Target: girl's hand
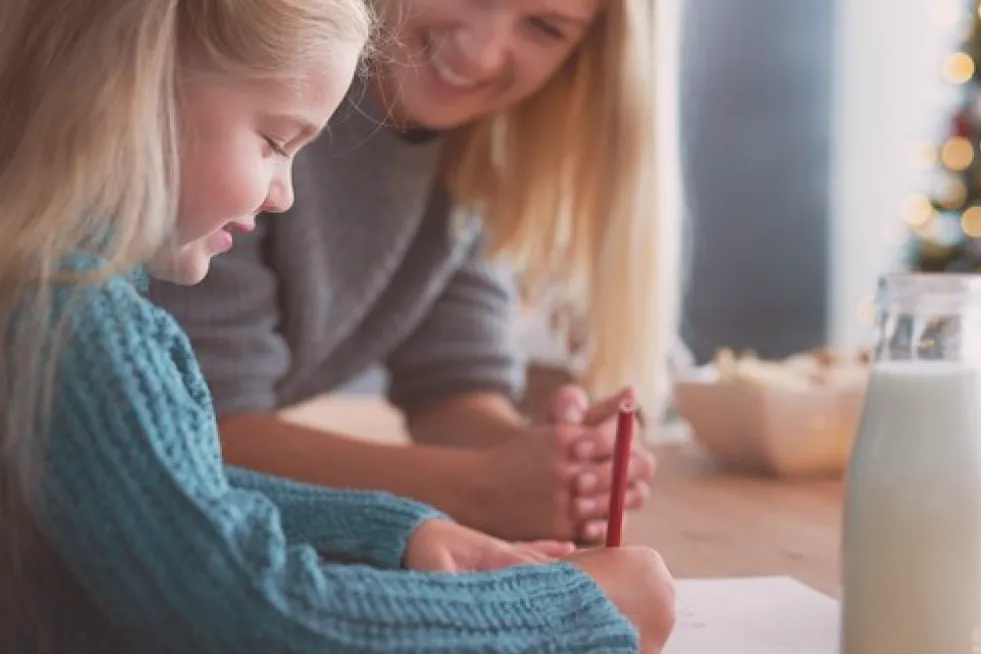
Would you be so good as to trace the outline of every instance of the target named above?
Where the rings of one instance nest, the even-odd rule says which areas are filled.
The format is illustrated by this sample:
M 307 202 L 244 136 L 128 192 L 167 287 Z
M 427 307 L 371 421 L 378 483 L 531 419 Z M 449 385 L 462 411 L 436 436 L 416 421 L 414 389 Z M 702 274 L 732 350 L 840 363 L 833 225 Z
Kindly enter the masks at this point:
M 579 567 L 595 581 L 626 618 L 630 620 L 640 633 L 640 654 L 659 654 L 672 633 L 676 621 L 675 604 L 675 585 L 671 574 L 659 554 L 648 548 L 632 546 L 613 548 L 600 548 L 581 551 L 565 559 Z
M 407 569 L 419 571 L 466 572 L 487 571 L 516 565 L 548 562 L 556 558 L 570 555 L 575 549 L 572 543 L 548 540 L 519 543 L 511 543 L 444 519 L 432 519 L 419 526 L 410 538 L 405 553 L 404 564 Z

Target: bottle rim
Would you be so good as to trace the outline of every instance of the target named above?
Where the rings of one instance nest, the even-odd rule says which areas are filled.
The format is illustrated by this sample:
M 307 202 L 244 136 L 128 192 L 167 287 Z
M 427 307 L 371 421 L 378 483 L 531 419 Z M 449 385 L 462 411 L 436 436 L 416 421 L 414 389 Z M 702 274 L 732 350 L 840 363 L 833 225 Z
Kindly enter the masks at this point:
M 952 312 L 970 310 L 981 310 L 981 274 L 910 271 L 896 271 L 880 275 L 878 283 L 877 304 L 880 308 L 890 307 L 908 311 Z

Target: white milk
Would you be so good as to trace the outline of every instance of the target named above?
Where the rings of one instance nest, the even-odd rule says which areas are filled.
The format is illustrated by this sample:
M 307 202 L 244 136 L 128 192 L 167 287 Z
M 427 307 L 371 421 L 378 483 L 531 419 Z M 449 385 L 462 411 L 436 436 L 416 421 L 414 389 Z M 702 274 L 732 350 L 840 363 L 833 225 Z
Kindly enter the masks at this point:
M 981 652 L 981 383 L 981 370 L 962 363 L 933 361 L 875 362 L 857 444 L 848 475 L 844 527 L 842 654 L 969 654 Z

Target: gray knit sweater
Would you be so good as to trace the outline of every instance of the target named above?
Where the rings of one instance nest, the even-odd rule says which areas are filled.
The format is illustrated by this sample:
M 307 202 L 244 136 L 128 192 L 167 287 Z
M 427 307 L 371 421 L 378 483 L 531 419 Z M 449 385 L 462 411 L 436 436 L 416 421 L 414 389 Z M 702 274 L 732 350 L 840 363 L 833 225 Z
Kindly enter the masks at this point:
M 257 231 L 236 239 L 234 250 L 215 259 L 206 281 L 192 288 L 155 283 L 150 298 L 172 313 L 189 334 L 213 394 L 219 415 L 283 407 L 334 389 L 377 362 L 389 371 L 391 400 L 408 411 L 420 409 L 451 394 L 475 390 L 496 390 L 513 396 L 522 390 L 523 370 L 511 327 L 513 306 L 510 280 L 503 270 L 490 266 L 482 256 L 483 232 L 478 220 L 452 220 L 447 193 L 437 179 L 441 143 L 439 137 L 415 142 L 382 125 L 383 116 L 366 88 L 356 84 L 323 136 L 299 155 L 294 165 L 295 206 L 284 216 L 260 216 Z

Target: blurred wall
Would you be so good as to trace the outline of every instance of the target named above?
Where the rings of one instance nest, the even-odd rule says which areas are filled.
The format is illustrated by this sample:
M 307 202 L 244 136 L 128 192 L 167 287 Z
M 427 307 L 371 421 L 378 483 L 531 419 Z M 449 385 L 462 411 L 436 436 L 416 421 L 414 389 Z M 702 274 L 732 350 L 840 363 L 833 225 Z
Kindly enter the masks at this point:
M 683 0 L 681 12 L 680 111 L 682 171 L 690 222 L 689 279 L 683 334 L 699 360 L 706 360 L 719 347 L 753 348 L 763 355 L 778 356 L 825 342 L 828 287 L 829 191 L 833 2 L 817 0 Z
M 841 348 L 867 345 L 871 336 L 871 301 L 879 274 L 901 264 L 897 247 L 904 233 L 902 208 L 907 194 L 928 189 L 930 170 L 917 167 L 914 154 L 921 145 L 936 145 L 946 136 L 954 102 L 958 99 L 958 88 L 945 82 L 941 73 L 944 59 L 957 48 L 974 13 L 968 0 L 838 0 L 835 30 L 834 147 L 832 158 L 832 192 L 829 309 L 828 322 L 831 342 Z

